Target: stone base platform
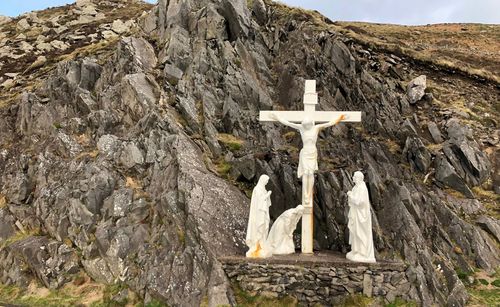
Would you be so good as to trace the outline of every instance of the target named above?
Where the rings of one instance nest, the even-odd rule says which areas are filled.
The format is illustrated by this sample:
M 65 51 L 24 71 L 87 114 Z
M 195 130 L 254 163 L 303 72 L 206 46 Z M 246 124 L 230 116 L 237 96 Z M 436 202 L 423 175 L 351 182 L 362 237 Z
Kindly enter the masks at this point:
M 392 302 L 397 296 L 407 301 L 409 298 L 408 294 L 413 288 L 406 275 L 407 265 L 401 262 L 379 261 L 375 263 L 358 263 L 347 260 L 343 254 L 332 252 L 320 252 L 313 255 L 303 255 L 299 253 L 288 255 L 275 256 L 264 259 L 253 259 L 242 256 L 228 256 L 219 258 L 227 275 L 231 281 L 237 283 L 243 290 L 273 297 L 292 296 L 297 298 L 300 303 L 308 305 L 320 304 L 327 305 L 337 305 L 346 295 L 361 293 L 369 297 L 382 297 L 388 302 Z

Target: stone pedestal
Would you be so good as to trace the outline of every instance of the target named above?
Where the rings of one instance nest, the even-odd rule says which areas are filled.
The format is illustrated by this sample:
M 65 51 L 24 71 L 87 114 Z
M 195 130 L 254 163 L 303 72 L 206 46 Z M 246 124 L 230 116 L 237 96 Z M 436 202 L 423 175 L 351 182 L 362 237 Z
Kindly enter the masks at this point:
M 331 252 L 324 252 L 311 255 L 294 254 L 261 259 L 250 259 L 239 256 L 235 256 L 219 258 L 227 275 L 233 283 L 237 284 L 245 291 L 273 297 L 294 296 L 302 304 L 311 306 L 316 304 L 329 305 L 336 305 L 346 296 L 354 294 L 363 294 L 369 297 L 381 297 L 387 302 L 392 302 L 398 297 L 404 300 L 410 300 L 408 293 L 415 292 L 406 274 L 407 266 L 401 262 L 394 262 L 380 261 L 376 263 L 357 263 L 346 260 L 345 255 Z

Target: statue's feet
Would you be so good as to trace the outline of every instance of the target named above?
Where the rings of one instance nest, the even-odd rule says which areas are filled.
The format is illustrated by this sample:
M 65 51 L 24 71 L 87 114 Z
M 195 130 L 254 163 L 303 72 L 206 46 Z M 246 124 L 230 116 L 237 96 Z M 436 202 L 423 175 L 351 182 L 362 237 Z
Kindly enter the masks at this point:
M 246 257 L 249 258 L 267 258 L 272 256 L 272 253 L 270 249 L 264 247 L 264 249 L 259 242 L 257 245 L 249 249 L 246 253 Z
M 361 255 L 357 253 L 355 253 L 351 251 L 352 252 L 347 253 L 346 256 L 347 259 L 356 262 L 370 263 L 374 263 L 376 262 L 375 258 L 368 258 Z
M 356 254 L 355 252 L 351 251 L 346 254 L 346 258 L 349 260 L 354 261 L 353 259 Z

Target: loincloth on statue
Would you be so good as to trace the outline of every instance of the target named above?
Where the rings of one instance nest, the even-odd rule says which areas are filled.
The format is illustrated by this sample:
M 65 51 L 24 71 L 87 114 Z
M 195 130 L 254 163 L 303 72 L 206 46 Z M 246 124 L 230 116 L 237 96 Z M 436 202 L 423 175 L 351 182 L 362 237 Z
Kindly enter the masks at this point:
M 313 148 L 303 148 L 300 152 L 299 157 L 298 176 L 299 178 L 303 176 L 304 175 L 313 175 L 316 170 L 317 172 L 318 168 L 317 154 L 317 150 L 314 146 Z

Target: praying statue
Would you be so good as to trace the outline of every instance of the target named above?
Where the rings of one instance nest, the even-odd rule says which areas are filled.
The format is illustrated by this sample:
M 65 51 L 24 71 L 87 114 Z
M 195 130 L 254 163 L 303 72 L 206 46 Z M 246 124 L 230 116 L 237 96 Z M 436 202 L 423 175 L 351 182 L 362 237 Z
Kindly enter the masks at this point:
M 374 255 L 374 247 L 372 234 L 371 211 L 368 190 L 364 181 L 364 175 L 360 171 L 356 171 L 353 176 L 353 180 L 355 184 L 352 190 L 347 193 L 348 197 L 349 210 L 348 217 L 349 243 L 351 246 L 351 251 L 347 253 L 346 258 L 352 261 L 372 263 L 376 262 Z
M 269 212 L 269 208 L 271 205 L 271 198 L 270 200 L 271 191 L 267 191 L 265 187 L 269 180 L 268 175 L 261 175 L 257 184 L 253 190 L 251 198 L 249 219 L 248 222 L 246 237 L 246 244 L 249 248 L 246 254 L 246 257 L 255 258 L 264 258 L 270 256 L 269 250 L 266 246 L 266 242 L 268 235 L 270 219 Z
M 295 208 L 289 209 L 280 215 L 273 224 L 269 233 L 266 246 L 270 251 L 270 253 L 279 255 L 290 254 L 295 253 L 295 248 L 293 240 L 293 233 L 296 228 L 298 222 L 302 216 L 304 209 L 303 205 L 299 205 Z

